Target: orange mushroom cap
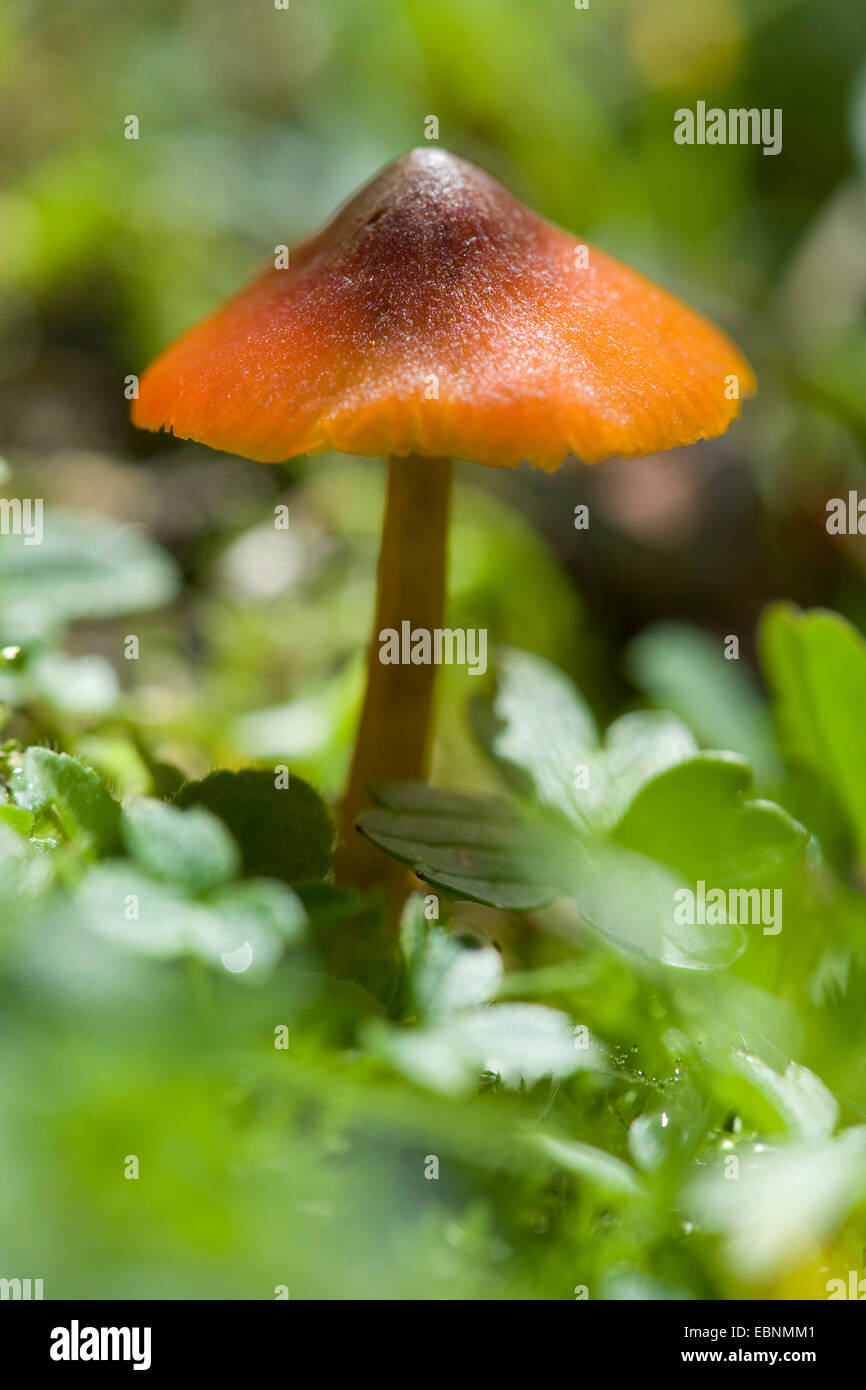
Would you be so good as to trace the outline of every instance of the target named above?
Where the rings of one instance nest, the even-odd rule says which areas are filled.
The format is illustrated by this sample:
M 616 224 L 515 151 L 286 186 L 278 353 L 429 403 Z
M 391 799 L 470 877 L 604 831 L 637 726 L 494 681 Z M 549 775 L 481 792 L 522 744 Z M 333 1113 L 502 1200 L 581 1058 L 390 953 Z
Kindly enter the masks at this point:
M 291 251 L 289 269 L 272 269 L 167 349 L 142 377 L 132 421 L 267 463 L 330 449 L 363 455 L 458 457 L 492 465 L 514 466 L 525 460 L 551 471 L 571 452 L 590 464 L 614 453 L 633 457 L 723 433 L 740 409 L 728 379 L 737 377 L 740 397 L 754 391 L 753 372 L 732 343 L 713 325 L 645 278 L 591 246 L 582 266 L 578 240 L 535 215 L 485 172 L 443 150 L 415 149 L 389 165 L 351 200 L 320 233 Z

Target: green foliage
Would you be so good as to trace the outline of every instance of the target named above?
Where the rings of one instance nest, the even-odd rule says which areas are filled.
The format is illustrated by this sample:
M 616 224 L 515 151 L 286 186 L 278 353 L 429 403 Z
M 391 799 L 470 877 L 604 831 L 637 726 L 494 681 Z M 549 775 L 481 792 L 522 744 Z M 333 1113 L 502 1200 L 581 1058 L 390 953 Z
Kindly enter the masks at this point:
M 99 516 L 81 516 L 59 510 L 45 509 L 41 543 L 34 545 L 26 534 L 7 534 L 0 550 L 0 637 L 5 641 L 20 640 L 22 635 L 41 635 L 75 619 L 112 616 L 161 606 L 172 598 L 177 588 L 176 568 L 167 555 L 136 526 L 119 527 Z
M 625 715 L 610 727 L 601 743 L 590 711 L 573 685 L 550 664 L 523 652 L 503 651 L 497 661 L 496 695 L 488 701 L 478 701 L 475 707 L 477 734 L 513 786 L 530 792 L 542 805 L 561 812 L 580 828 L 603 831 L 616 823 L 641 785 L 669 765 L 675 764 L 695 751 L 696 744 L 688 729 L 672 716 L 640 712 Z
M 212 967 L 252 978 L 271 970 L 286 944 L 300 938 L 305 919 L 300 903 L 286 886 L 265 879 L 220 887 L 201 899 L 185 893 L 179 884 L 144 874 L 136 864 L 110 860 L 87 873 L 75 894 L 74 907 L 81 925 L 119 947 L 163 960 L 190 957 Z
M 778 770 L 778 759 L 770 713 L 756 686 L 740 661 L 719 661 L 719 644 L 710 635 L 676 623 L 661 623 L 645 630 L 629 647 L 628 664 L 636 682 L 662 708 L 673 710 L 689 724 L 705 747 L 735 750 L 746 757 L 761 777 L 774 776 Z
M 0 822 L 11 827 L 24 836 L 29 835 L 34 823 L 34 815 L 26 809 L 9 804 L 0 804 Z
M 36 818 L 55 816 L 64 834 L 97 854 L 109 853 L 117 844 L 120 831 L 120 809 L 96 773 L 64 753 L 57 753 L 45 748 L 28 748 L 12 771 L 9 780 L 10 791 L 17 805 Z
M 503 909 L 523 910 L 545 904 L 554 896 L 554 887 L 545 879 L 543 865 L 532 860 L 530 829 L 507 804 L 488 798 L 483 799 L 443 791 L 420 784 L 394 786 L 375 785 L 370 791 L 381 808 L 361 813 L 358 827 L 372 842 L 412 868 L 431 885 L 467 899 Z
M 321 798 L 305 781 L 292 775 L 287 787 L 276 787 L 274 773 L 248 769 L 237 772 L 223 770 L 211 773 L 203 781 L 184 784 L 177 794 L 176 804 L 183 807 L 205 807 L 225 824 L 240 848 L 244 875 L 248 877 L 271 877 L 293 884 L 322 879 L 329 869 L 334 835 L 331 817 Z
M 661 773 L 641 788 L 614 830 L 618 843 L 667 864 L 689 882 L 702 878 L 717 885 L 741 884 L 747 886 L 774 881 L 804 853 L 808 834 L 783 808 L 770 802 L 748 798 L 752 774 L 746 761 L 731 754 L 706 754 L 695 756 Z
M 390 0 L 290 6 L 150 6 L 62 1 L 3 13 L 0 125 L 7 133 L 0 204 L 0 383 L 4 496 L 46 498 L 42 545 L 0 534 L 0 1209 L 4 1270 L 44 1274 L 46 1298 L 261 1298 L 438 1300 L 617 1299 L 826 1298 L 828 1278 L 861 1269 L 866 1238 L 866 969 L 863 535 L 827 536 L 824 503 L 866 477 L 861 249 L 866 97 L 857 0 L 783 6 L 629 0 L 581 14 L 566 0 Z M 377 462 L 329 455 L 271 470 L 127 431 L 124 385 L 167 341 L 236 290 L 279 244 L 308 237 L 378 166 L 423 140 L 424 112 L 439 113 L 442 144 L 485 165 L 544 215 L 647 272 L 732 330 L 756 365 L 760 394 L 725 440 L 650 459 L 545 474 L 456 467 L 448 624 L 488 629 L 497 660 L 488 688 L 454 667 L 440 672 L 433 786 L 381 786 L 362 827 L 376 846 L 423 875 L 383 973 L 381 902 L 330 881 L 333 821 L 357 716 L 384 492 Z M 671 112 L 704 101 L 784 108 L 785 152 L 770 159 L 751 146 L 676 146 Z M 676 894 L 714 888 L 781 895 L 781 927 L 676 920 Z M 339 942 L 352 944 L 352 978 L 334 973 Z M 272 527 L 275 502 L 291 504 L 290 530 Z M 125 112 L 140 113 L 141 139 L 123 139 Z M 721 658 L 726 633 L 740 635 L 741 660 Z M 572 527 L 574 504 L 587 501 L 591 528 Z M 139 1156 L 140 1180 L 124 1180 L 126 1155 Z
M 597 1042 L 584 1037 L 577 1043 L 566 1015 L 537 1004 L 493 1003 L 503 971 L 500 956 L 493 947 L 466 948 L 437 926 L 425 933 L 406 924 L 402 935 L 412 937 L 409 967 L 411 993 L 417 1013 L 417 1025 L 410 1030 L 375 1022 L 366 1029 L 366 1041 L 375 1054 L 384 1057 L 410 1079 L 446 1094 L 470 1093 L 481 1073 L 494 1074 L 505 1087 L 534 1084 L 543 1077 L 564 1078 L 583 1068 L 603 1069 L 606 1057 Z M 410 900 L 405 913 L 418 916 L 420 904 Z
M 802 859 L 808 834 L 779 806 L 745 797 L 751 778 L 747 763 L 729 754 L 696 754 L 694 740 L 678 721 L 665 715 L 632 712 L 615 722 L 600 745 L 589 711 L 568 681 L 546 663 L 525 653 L 507 652 L 498 663 L 497 691 L 475 722 L 492 758 L 529 801 L 521 813 L 490 799 L 465 797 L 420 786 L 374 788 L 381 809 L 363 813 L 358 824 L 372 841 L 409 865 L 434 887 L 493 907 L 534 908 L 550 902 L 557 892 L 574 896 L 583 922 L 643 955 L 685 968 L 714 969 L 730 964 L 742 950 L 744 937 L 737 924 L 725 924 L 710 932 L 676 920 L 676 891 L 700 880 L 720 888 L 775 884 Z
M 149 797 L 136 800 L 123 814 L 122 823 L 124 841 L 128 852 L 141 868 L 156 878 L 179 885 L 193 894 L 207 891 L 232 879 L 239 869 L 239 853 L 224 824 L 210 813 L 196 806 L 184 812 Z
M 854 627 L 836 614 L 820 612 L 800 614 L 790 605 L 776 605 L 765 615 L 761 639 L 768 679 L 774 692 L 781 741 L 794 765 L 806 765 L 828 784 L 848 816 L 861 859 L 866 857 L 866 734 L 861 713 L 866 706 L 866 643 Z
M 687 1195 L 688 1207 L 707 1229 L 719 1232 L 726 1241 L 730 1261 L 746 1279 L 761 1284 L 806 1260 L 816 1245 L 829 1241 L 846 1214 L 866 1197 L 863 1168 L 866 1157 L 866 1129 L 857 1125 L 839 1137 L 769 1152 L 762 1146 L 748 1146 L 742 1157 L 743 1169 L 737 1183 L 730 1182 L 719 1172 L 695 1176 Z
M 672 1085 L 637 1074 L 647 1105 L 628 1125 L 628 1156 L 646 1176 L 642 1181 L 621 1152 L 550 1132 L 535 1137 L 539 1150 L 633 1213 L 639 1201 L 679 1189 L 682 1206 L 707 1230 L 726 1237 L 726 1267 L 736 1278 L 761 1289 L 806 1262 L 814 1242 L 829 1242 L 866 1194 L 866 1166 L 859 1126 L 836 1133 L 845 1107 L 855 1120 L 860 1112 L 849 1090 L 846 1107 L 814 1070 L 779 1053 L 790 1029 L 753 988 L 764 980 L 770 940 L 781 938 L 771 973 L 777 997 L 798 1009 L 800 1046 L 809 1035 L 813 1054 L 829 1059 L 819 1034 L 828 1008 L 857 1011 L 852 980 L 862 978 L 864 911 L 858 906 L 838 988 L 818 1006 L 808 979 L 817 952 L 829 962 L 835 948 L 817 938 L 828 894 L 853 907 L 842 886 L 832 889 L 820 857 L 808 857 L 809 833 L 783 806 L 750 797 L 751 771 L 745 759 L 732 753 L 701 753 L 676 719 L 653 716 L 625 715 L 600 742 L 587 707 L 561 674 L 526 653 L 501 653 L 494 694 L 476 706 L 474 724 L 491 757 L 519 798 L 513 805 L 411 785 L 376 789 L 380 808 L 362 815 L 364 832 L 441 891 L 496 905 L 512 896 L 515 866 L 528 909 L 536 909 L 558 892 L 574 897 L 576 914 L 561 899 L 551 927 L 587 951 L 586 926 L 626 951 L 640 974 L 657 961 L 647 978 L 666 1001 L 658 1010 L 662 1048 L 678 1057 Z M 797 762 L 807 756 L 827 776 L 857 827 L 856 754 L 860 734 L 845 723 L 849 764 L 825 746 L 834 731 L 814 713 L 852 695 L 864 647 L 857 634 L 833 615 L 794 616 L 786 609 L 768 614 L 763 635 L 783 749 Z M 412 1033 L 377 1024 L 369 1038 L 380 1054 L 429 1087 L 466 1085 L 458 1067 L 463 1029 L 422 1026 Z M 786 914 L 776 929 L 723 920 L 718 926 L 675 921 L 675 894 L 700 880 L 726 890 L 779 893 Z M 465 958 L 468 985 L 493 990 L 496 967 L 483 948 Z M 657 967 L 724 983 L 687 994 L 656 976 Z M 582 976 L 539 970 L 550 991 L 582 988 Z M 605 1296 L 626 1297 L 621 1277 L 604 1279 Z M 792 645 L 796 639 L 816 644 L 811 666 Z M 464 956 L 444 961 L 442 989 Z M 624 1099 L 608 1090 L 608 1104 L 622 1116 Z M 741 1186 L 730 1183 L 730 1163 L 742 1164 Z M 532 992 L 531 975 L 514 979 L 515 988 Z M 635 1295 L 687 1297 L 686 1291 L 648 1293 Z M 776 1150 L 761 1142 L 762 1133 L 776 1137 Z M 571 780 L 576 766 L 590 775 Z
M 866 1000 L 866 912 L 856 888 L 821 855 L 819 833 L 784 804 L 796 783 L 780 780 L 775 802 L 754 795 L 749 764 L 738 753 L 702 751 L 683 718 L 660 711 L 626 711 L 602 735 L 581 693 L 548 660 L 505 648 L 471 716 L 482 757 L 505 791 L 458 792 L 420 784 L 379 786 L 363 833 L 427 881 L 407 902 L 390 979 L 361 950 L 352 982 L 331 975 L 326 956 L 344 933 L 381 931 L 370 903 L 327 882 L 334 830 L 326 805 L 303 779 L 271 769 L 223 770 L 184 784 L 173 800 L 127 793 L 123 803 L 79 756 L 12 740 L 4 747 L 0 793 L 0 969 L 29 984 L 30 1002 L 6 1018 L 9 1045 L 32 1039 L 31 1006 L 50 1007 L 75 1080 L 75 1100 L 53 1108 L 20 1148 L 16 1202 L 41 1194 L 20 1154 L 77 1152 L 69 1182 L 92 1221 L 80 1246 L 94 1275 L 75 1274 L 47 1233 L 40 1237 L 56 1279 L 80 1292 L 142 1289 L 141 1261 L 191 1261 L 197 1288 L 214 1296 L 268 1294 L 285 1262 L 304 1291 L 359 1293 L 359 1280 L 334 1272 L 389 1244 L 405 1288 L 428 1289 L 420 1265 L 453 1228 L 462 1236 L 432 1281 L 436 1295 L 567 1297 L 577 1281 L 602 1298 L 763 1296 L 784 1286 L 818 1297 L 822 1278 L 812 1252 L 834 1268 L 860 1238 L 866 1167 L 858 1115 L 866 1100 L 858 1056 L 838 1043 Z M 861 640 L 834 616 L 768 613 L 763 636 L 780 742 L 792 775 L 805 763 L 826 782 L 858 844 L 858 802 L 831 725 L 814 716 L 857 679 Z M 778 922 L 682 919 L 676 903 L 701 882 L 726 892 L 782 895 Z M 175 775 L 138 728 L 130 745 L 122 727 L 88 734 L 87 746 L 117 766 L 171 787 Z M 141 1212 L 112 1197 L 121 1155 L 139 1151 L 150 1182 Z M 343 1216 L 316 1244 L 306 1216 L 281 1200 L 285 1184 Z M 28 1105 L 25 1077 L 0 1084 L 0 1105 L 13 1127 Z M 492 914 L 483 932 L 468 929 L 463 903 Z M 162 1164 L 160 1144 L 180 1145 L 180 1174 Z M 229 1241 L 238 1251 L 229 1277 L 213 1254 Z M 39 1086 L 51 1061 L 34 1050 L 28 1075 Z M 512 1251 L 491 1284 L 490 1265 L 498 1241 Z M 384 1180 L 397 1200 L 387 1211 L 375 1197 Z M 736 1201 L 726 1174 L 735 1159 L 741 1173 Z M 543 1252 L 531 1237 L 540 1222 L 549 1233 Z M 317 1252 L 288 1257 L 305 1239 Z M 799 657 L 804 640 L 824 656 Z M 202 1197 L 191 1175 L 209 1173 Z M 123 1096 L 137 1096 L 135 1121 Z
M 796 1136 L 806 1141 L 826 1139 L 832 1136 L 838 1122 L 839 1106 L 832 1095 L 818 1078 L 804 1067 L 790 1063 L 781 1076 L 759 1058 L 743 1053 L 734 1053 L 732 1059 L 737 1072 L 746 1078 L 764 1095 L 785 1122 L 785 1126 Z

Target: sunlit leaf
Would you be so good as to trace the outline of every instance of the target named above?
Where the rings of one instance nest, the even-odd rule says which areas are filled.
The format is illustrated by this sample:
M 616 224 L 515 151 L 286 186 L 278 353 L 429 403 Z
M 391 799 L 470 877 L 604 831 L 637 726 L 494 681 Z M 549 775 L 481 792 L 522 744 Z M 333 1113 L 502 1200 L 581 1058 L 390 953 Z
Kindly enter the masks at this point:
M 737 1050 L 732 1056 L 735 1069 L 761 1092 L 782 1118 L 792 1134 L 806 1142 L 832 1137 L 839 1117 L 839 1104 L 820 1078 L 803 1066 L 790 1062 L 783 1074 L 777 1073 L 760 1058 Z
M 671 866 L 689 882 L 701 879 L 713 886 L 743 885 L 776 879 L 806 850 L 808 832 L 776 804 L 747 798 L 752 776 L 745 761 L 730 754 L 706 753 L 689 759 L 660 773 L 641 788 L 614 832 L 617 842 Z
M 507 649 L 497 654 L 495 695 L 489 700 L 477 700 L 473 710 L 476 733 L 504 775 L 520 793 L 532 794 L 542 805 L 566 815 L 580 830 L 604 831 L 617 822 L 640 787 L 657 772 L 691 755 L 696 749 L 694 738 L 678 719 L 662 713 L 633 712 L 616 721 L 600 741 L 593 717 L 569 678 L 548 662 L 528 653 Z
M 241 857 L 224 824 L 215 816 L 198 806 L 185 811 L 151 798 L 140 798 L 129 805 L 122 814 L 122 832 L 127 849 L 143 870 L 156 878 L 176 883 L 190 893 L 202 893 L 228 881 L 236 875 Z
M 800 1144 L 790 1149 L 745 1151 L 736 1156 L 739 1164 L 737 1180 L 731 1180 L 729 1163 L 697 1177 L 691 1184 L 688 1201 L 693 1214 L 707 1228 L 724 1236 L 724 1259 L 737 1274 L 744 1279 L 765 1280 L 800 1261 L 829 1239 L 852 1206 L 866 1196 L 866 1128 L 848 1130 L 835 1140 Z
M 371 1024 L 366 1036 L 369 1045 L 410 1078 L 427 1087 L 453 1095 L 475 1087 L 482 1072 L 497 1074 L 505 1086 L 513 1088 L 523 1082 L 531 1086 L 544 1077 L 563 1077 L 584 1069 L 595 1069 L 603 1064 L 604 1054 L 597 1043 L 588 1047 L 578 1047 L 568 1018 L 560 1012 L 537 1004 L 503 1003 L 456 1012 L 429 1027 L 397 1028 L 379 1023 Z
M 55 814 L 64 832 L 69 838 L 99 854 L 109 853 L 118 844 L 120 825 L 120 808 L 96 773 L 72 757 L 41 747 L 30 747 L 11 775 L 10 784 L 16 804 L 37 816 L 50 810 Z
M 761 648 L 785 752 L 793 761 L 806 763 L 831 785 L 849 817 L 862 858 L 866 858 L 866 730 L 861 713 L 866 706 L 866 644 L 858 631 L 840 616 L 818 610 L 800 613 L 790 605 L 777 605 L 766 611 L 761 634 Z

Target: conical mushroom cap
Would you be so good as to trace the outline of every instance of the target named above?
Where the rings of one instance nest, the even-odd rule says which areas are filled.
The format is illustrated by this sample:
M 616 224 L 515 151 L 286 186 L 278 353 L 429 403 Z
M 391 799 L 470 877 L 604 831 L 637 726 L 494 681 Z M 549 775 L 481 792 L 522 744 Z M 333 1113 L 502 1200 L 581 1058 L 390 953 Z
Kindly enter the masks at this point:
M 142 377 L 133 422 L 267 463 L 331 449 L 362 455 L 453 456 L 492 465 L 514 466 L 525 460 L 551 471 L 571 452 L 590 464 L 614 453 L 633 457 L 723 433 L 754 386 L 752 371 L 732 343 L 714 326 L 644 277 L 538 217 L 481 169 L 440 149 L 414 150 L 388 166 L 352 199 L 318 235 L 292 250 L 288 269 L 269 268 L 262 277 L 169 347 Z

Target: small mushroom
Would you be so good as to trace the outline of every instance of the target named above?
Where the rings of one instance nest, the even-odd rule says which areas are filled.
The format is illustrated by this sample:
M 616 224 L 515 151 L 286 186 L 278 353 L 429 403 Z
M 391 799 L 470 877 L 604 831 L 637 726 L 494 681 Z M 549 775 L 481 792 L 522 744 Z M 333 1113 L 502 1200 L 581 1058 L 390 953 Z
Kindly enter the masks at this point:
M 381 663 L 378 634 L 403 624 L 432 633 L 442 626 L 452 457 L 511 468 L 525 461 L 551 472 L 571 453 L 591 464 L 611 455 L 642 455 L 716 436 L 726 429 L 755 385 L 749 365 L 722 332 L 649 280 L 538 217 L 481 169 L 443 150 L 427 148 L 397 158 L 355 196 L 319 234 L 293 249 L 286 269 L 273 268 L 167 349 L 142 377 L 133 422 L 267 463 L 328 450 L 388 458 L 388 491 L 378 573 L 378 595 L 365 698 L 342 819 L 337 869 L 344 882 L 385 883 L 399 869 L 353 829 L 370 781 L 423 779 L 426 774 L 434 667 Z

